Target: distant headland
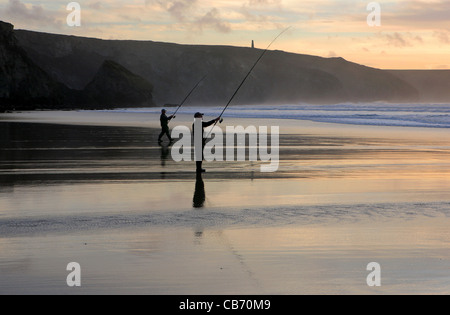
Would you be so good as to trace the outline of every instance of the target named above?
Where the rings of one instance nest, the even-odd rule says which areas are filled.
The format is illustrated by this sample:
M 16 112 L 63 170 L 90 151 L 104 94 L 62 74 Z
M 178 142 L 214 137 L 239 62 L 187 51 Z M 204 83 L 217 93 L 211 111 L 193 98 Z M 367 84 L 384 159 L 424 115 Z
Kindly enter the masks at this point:
M 260 49 L 248 47 L 185 45 L 147 41 L 131 41 L 108 40 L 42 33 L 25 30 L 14 30 L 14 25 L 0 21 L 0 51 L 3 57 L 0 61 L 0 110 L 69 109 L 101 109 L 160 106 L 179 103 L 190 89 L 203 75 L 208 77 L 191 97 L 189 103 L 197 105 L 222 105 L 226 103 L 250 68 L 261 53 Z M 341 102 L 450 102 L 450 70 L 385 70 L 368 67 L 347 61 L 342 58 L 324 58 L 274 50 L 267 53 L 234 100 L 234 104 L 259 104 L 314 103 L 323 104 Z

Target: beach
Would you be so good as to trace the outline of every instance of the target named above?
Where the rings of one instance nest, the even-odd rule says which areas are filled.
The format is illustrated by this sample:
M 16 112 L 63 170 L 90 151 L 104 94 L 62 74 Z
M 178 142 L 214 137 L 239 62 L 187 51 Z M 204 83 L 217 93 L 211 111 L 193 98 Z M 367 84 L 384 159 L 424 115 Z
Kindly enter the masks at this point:
M 106 294 L 199 295 L 210 294 L 255 295 L 340 294 L 450 294 L 450 136 L 446 128 L 353 125 L 301 120 L 229 117 L 223 125 L 280 126 L 280 164 L 277 172 L 261 173 L 261 162 L 242 161 L 204 162 L 205 173 L 200 179 L 195 173 L 195 162 L 175 162 L 167 142 L 158 146 L 159 116 L 155 113 L 109 111 L 41 111 L 0 114 L 0 125 L 0 294 Z M 81 287 L 69 287 L 67 264 L 77 262 L 81 267 Z M 381 286 L 369 286 L 367 265 L 376 261 L 381 267 Z M 193 118 L 182 112 L 171 125 L 191 126 Z

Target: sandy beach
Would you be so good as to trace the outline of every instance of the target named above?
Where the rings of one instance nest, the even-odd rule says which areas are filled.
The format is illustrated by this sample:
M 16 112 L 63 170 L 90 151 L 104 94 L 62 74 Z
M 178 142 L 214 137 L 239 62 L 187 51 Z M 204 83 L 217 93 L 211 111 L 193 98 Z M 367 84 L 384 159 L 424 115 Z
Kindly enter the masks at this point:
M 203 163 L 207 171 L 200 179 L 195 175 L 195 162 L 174 162 L 170 147 L 157 145 L 159 116 L 151 114 L 85 111 L 41 112 L 0 114 L 0 294 L 227 294 L 286 295 L 309 294 L 450 294 L 450 136 L 447 129 L 401 127 L 355 126 L 283 119 L 275 120 L 229 118 L 224 125 L 280 126 L 280 166 L 276 173 L 260 173 L 260 162 L 219 162 Z M 66 281 L 70 261 L 81 265 L 81 287 L 69 287 Z M 377 262 L 381 267 L 381 286 L 372 287 L 367 284 L 367 264 Z M 180 114 L 173 125 L 191 126 L 192 117 Z M 194 201 L 199 199 L 203 206 L 194 208 Z

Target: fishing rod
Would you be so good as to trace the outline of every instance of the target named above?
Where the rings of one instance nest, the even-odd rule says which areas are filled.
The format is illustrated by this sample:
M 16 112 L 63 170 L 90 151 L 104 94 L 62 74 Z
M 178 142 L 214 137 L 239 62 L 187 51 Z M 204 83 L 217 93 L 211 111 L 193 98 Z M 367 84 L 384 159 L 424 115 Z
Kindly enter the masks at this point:
M 274 42 L 291 27 L 287 27 L 289 28 L 284 29 L 269 45 L 263 52 L 252 67 L 239 86 L 223 110 L 219 117 L 220 119 L 220 123 L 224 122 L 223 121 L 222 117 L 225 112 L 235 97 L 246 81 L 257 65 L 264 56 Z M 213 127 L 213 128 L 217 125 L 216 121 Z M 211 128 L 211 130 L 207 137 L 208 138 L 212 130 Z
M 174 113 L 173 116 L 177 115 L 176 114 L 186 101 L 196 89 L 200 84 L 207 76 L 206 74 L 193 88 L 190 92 L 180 104 Z

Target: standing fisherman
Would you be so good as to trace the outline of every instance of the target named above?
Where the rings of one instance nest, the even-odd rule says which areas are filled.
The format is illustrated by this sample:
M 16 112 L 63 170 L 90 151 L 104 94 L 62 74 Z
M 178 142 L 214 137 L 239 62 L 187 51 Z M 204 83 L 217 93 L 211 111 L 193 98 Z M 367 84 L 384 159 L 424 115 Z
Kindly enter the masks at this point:
M 166 110 L 164 109 L 163 108 L 161 116 L 160 118 L 162 130 L 161 134 L 159 136 L 158 143 L 161 144 L 162 142 L 162 137 L 166 134 L 172 144 L 173 140 L 170 135 L 169 130 L 168 123 L 169 125 L 170 120 L 176 118 L 176 114 L 186 101 L 200 84 L 206 77 L 206 74 L 193 88 L 181 103 L 178 107 L 173 115 L 169 117 L 166 116 Z
M 174 142 L 173 141 L 172 137 L 171 139 L 168 123 L 169 125 L 169 121 L 176 117 L 174 115 L 167 117 L 165 109 L 162 109 L 160 119 L 162 131 L 161 132 L 158 139 L 158 143 L 161 144 L 162 142 L 162 137 L 166 134 L 169 139 L 170 143 Z

